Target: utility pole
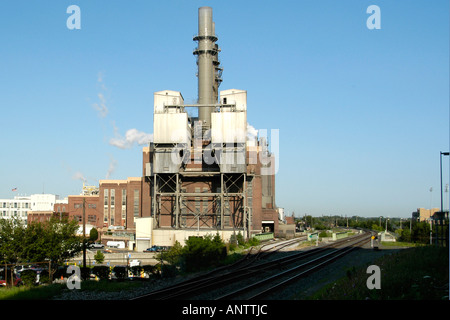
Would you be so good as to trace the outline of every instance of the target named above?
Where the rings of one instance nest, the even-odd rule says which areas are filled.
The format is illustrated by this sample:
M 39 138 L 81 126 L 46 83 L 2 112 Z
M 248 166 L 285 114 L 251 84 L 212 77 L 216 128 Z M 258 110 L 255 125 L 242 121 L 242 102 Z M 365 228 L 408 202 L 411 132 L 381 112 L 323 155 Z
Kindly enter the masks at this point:
M 85 269 L 86 265 L 86 241 L 85 237 L 86 231 L 86 227 L 85 210 L 85 198 L 83 195 L 83 234 L 82 238 L 83 244 L 83 266 Z

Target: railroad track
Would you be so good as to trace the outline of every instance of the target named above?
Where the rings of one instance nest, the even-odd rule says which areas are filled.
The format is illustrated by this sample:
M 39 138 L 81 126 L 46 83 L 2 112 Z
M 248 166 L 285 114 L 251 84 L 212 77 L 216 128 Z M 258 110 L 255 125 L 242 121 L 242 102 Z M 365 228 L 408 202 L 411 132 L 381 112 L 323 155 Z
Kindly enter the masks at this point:
M 267 245 L 260 248 L 256 254 L 248 254 L 245 258 L 230 266 L 217 269 L 209 273 L 181 283 L 134 298 L 134 300 L 157 300 L 180 299 L 237 299 L 256 299 L 281 287 L 288 282 L 287 275 L 295 273 L 305 275 L 317 268 L 337 259 L 352 250 L 347 248 L 359 242 L 368 240 L 370 235 L 365 234 L 352 237 L 352 242 L 347 239 L 305 251 L 301 251 L 272 261 L 264 261 L 269 255 L 287 246 L 292 245 L 294 241 L 286 242 L 271 247 Z M 237 289 L 228 288 L 233 284 L 239 284 Z M 299 265 L 299 261 L 310 259 Z M 316 268 L 312 265 L 316 263 L 320 264 Z M 243 284 L 250 279 L 251 283 Z M 273 284 L 274 280 L 281 284 Z M 301 267 L 307 271 L 300 271 Z M 337 249 L 340 245 L 345 247 Z M 255 289 L 262 292 L 256 293 Z M 204 298 L 206 293 L 209 298 Z M 285 269 L 280 272 L 280 268 Z
M 256 262 L 266 258 L 278 251 L 297 242 L 300 242 L 306 239 L 306 237 L 299 237 L 295 239 L 278 243 L 267 244 L 260 247 L 256 253 L 253 253 L 256 247 L 252 247 L 246 255 L 246 256 L 232 264 L 220 267 L 208 272 L 168 287 L 157 290 L 131 300 L 163 300 L 181 298 L 208 288 L 214 287 L 219 282 L 226 281 L 231 278 L 233 274 L 238 275 L 237 270 L 244 270 Z M 245 272 L 241 275 L 244 276 Z
M 327 250 L 321 250 L 321 254 L 309 260 L 297 265 L 292 266 L 272 275 L 265 277 L 260 280 L 244 286 L 215 298 L 215 300 L 229 300 L 233 299 L 246 300 L 253 300 L 262 299 L 282 289 L 303 277 L 305 277 L 309 274 L 316 271 L 342 257 L 361 245 L 368 242 L 371 237 L 367 235 L 356 238 L 350 243 L 340 243 L 344 246 L 333 248 L 335 249 L 330 248 Z

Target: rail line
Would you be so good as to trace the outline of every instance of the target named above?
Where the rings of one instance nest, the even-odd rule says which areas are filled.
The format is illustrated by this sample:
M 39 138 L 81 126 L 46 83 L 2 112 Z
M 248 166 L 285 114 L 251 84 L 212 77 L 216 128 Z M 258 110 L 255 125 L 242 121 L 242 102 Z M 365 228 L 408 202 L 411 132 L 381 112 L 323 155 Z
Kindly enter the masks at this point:
M 246 256 L 232 264 L 217 268 L 211 271 L 162 289 L 156 290 L 142 296 L 132 299 L 133 300 L 161 300 L 179 298 L 187 295 L 215 285 L 219 282 L 226 282 L 233 275 L 240 275 L 236 272 L 239 270 L 245 270 L 242 274 L 243 278 L 246 274 L 245 269 L 256 262 L 263 259 L 287 246 L 303 241 L 307 237 L 299 237 L 295 239 L 278 243 L 266 244 L 260 247 L 256 253 L 251 253 L 256 247 L 252 247 L 246 255 Z
M 298 265 L 296 265 L 285 270 L 257 281 L 231 292 L 227 293 L 215 298 L 215 300 L 222 300 L 239 299 L 252 300 L 261 299 L 291 284 L 295 281 L 329 264 L 352 251 L 353 250 L 363 243 L 365 243 L 370 239 L 369 236 L 365 235 L 348 244 L 334 250 L 328 250 L 324 254 Z
M 213 299 L 230 299 L 247 295 L 246 299 L 256 299 L 270 292 L 279 288 L 288 282 L 286 276 L 295 272 L 298 274 L 292 278 L 299 277 L 313 271 L 317 268 L 337 259 L 352 250 L 357 243 L 367 241 L 370 235 L 365 234 L 352 237 L 352 241 L 345 239 L 319 247 L 314 248 L 306 251 L 302 251 L 271 261 L 261 261 L 272 253 L 278 251 L 287 246 L 291 245 L 296 241 L 291 241 L 277 244 L 272 248 L 262 249 L 268 245 L 261 247 L 257 253 L 253 255 L 249 254 L 238 262 L 230 266 L 220 268 L 208 273 L 163 289 L 157 290 L 133 299 L 134 300 L 156 300 L 179 299 L 195 299 L 220 288 L 223 290 L 228 290 L 228 293 L 224 293 L 215 294 Z M 233 291 L 233 289 L 226 289 L 226 287 L 234 283 L 238 283 L 239 288 Z M 263 276 L 263 279 L 252 280 L 252 283 L 245 285 L 241 284 L 246 280 L 257 278 Z M 285 279 L 271 287 L 267 285 L 278 279 Z M 268 270 L 276 272 L 274 275 L 264 276 L 264 273 Z M 299 265 L 298 261 L 310 258 L 312 259 Z M 264 287 L 264 292 L 254 293 L 256 288 L 260 290 Z M 279 268 L 287 268 L 287 270 L 279 272 Z M 344 247 L 339 249 L 332 249 L 344 245 Z M 319 257 L 313 258 L 321 253 L 325 253 Z M 249 297 L 248 292 L 253 292 Z M 312 264 L 319 264 L 313 267 Z M 300 268 L 305 270 L 300 272 Z

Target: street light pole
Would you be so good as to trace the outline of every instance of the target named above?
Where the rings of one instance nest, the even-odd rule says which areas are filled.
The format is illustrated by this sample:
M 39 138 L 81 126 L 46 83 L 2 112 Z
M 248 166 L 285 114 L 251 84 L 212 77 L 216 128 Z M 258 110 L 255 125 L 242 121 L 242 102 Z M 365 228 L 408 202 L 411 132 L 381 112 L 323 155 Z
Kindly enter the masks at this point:
M 440 152 L 440 179 L 441 197 L 441 204 L 440 211 L 443 212 L 443 195 L 442 178 L 442 156 L 448 156 L 450 153 L 448 152 Z
M 86 268 L 86 241 L 85 237 L 86 231 L 86 227 L 85 210 L 85 198 L 83 195 L 83 238 L 82 236 L 83 242 L 83 267 Z

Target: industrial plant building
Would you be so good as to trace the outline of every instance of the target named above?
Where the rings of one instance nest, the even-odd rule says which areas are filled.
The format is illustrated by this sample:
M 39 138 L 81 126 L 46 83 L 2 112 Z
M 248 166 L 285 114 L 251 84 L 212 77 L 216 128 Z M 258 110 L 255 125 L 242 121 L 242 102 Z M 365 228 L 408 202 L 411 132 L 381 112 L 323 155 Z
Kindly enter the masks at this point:
M 154 93 L 153 116 L 153 141 L 142 150 L 142 176 L 118 180 L 101 180 L 98 187 L 84 187 L 81 195 L 68 196 L 65 214 L 99 230 L 103 242 L 107 240 L 122 240 L 137 250 L 145 249 L 153 245 L 172 245 L 177 241 L 183 244 L 188 237 L 219 234 L 225 242 L 233 235 L 241 234 L 246 238 L 265 232 L 277 232 L 279 219 L 275 198 L 275 157 L 270 152 L 265 138 L 249 138 L 247 132 L 247 111 L 251 112 L 251 106 L 247 107 L 247 91 L 240 89 L 218 90 L 222 80 L 222 69 L 219 58 L 219 49 L 210 7 L 200 7 L 198 13 L 198 33 L 193 39 L 199 46 L 193 51 L 198 67 L 198 100 L 196 104 L 185 104 L 182 93 L 174 90 L 161 90 Z M 55 204 L 54 215 L 61 214 L 61 205 Z

